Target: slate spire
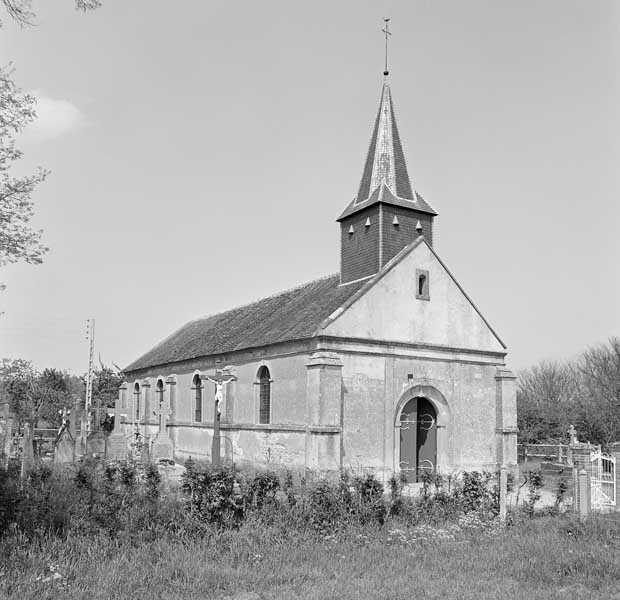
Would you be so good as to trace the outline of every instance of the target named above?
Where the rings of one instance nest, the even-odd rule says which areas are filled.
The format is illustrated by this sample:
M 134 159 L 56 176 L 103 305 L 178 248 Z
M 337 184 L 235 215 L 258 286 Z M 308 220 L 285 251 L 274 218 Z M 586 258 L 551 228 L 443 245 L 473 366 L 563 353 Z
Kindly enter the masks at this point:
M 412 188 L 407 169 L 396 121 L 389 84 L 386 80 L 383 85 L 380 104 L 373 130 L 370 144 L 357 196 L 355 200 L 356 205 L 366 201 L 377 188 L 384 182 L 396 197 L 410 200 L 414 199 Z

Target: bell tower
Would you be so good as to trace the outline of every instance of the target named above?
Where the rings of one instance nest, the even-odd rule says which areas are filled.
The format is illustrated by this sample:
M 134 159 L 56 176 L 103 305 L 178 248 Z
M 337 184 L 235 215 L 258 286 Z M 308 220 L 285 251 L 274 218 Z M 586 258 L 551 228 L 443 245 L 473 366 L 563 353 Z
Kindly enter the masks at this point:
M 403 248 L 422 235 L 432 246 L 433 234 L 433 219 L 437 214 L 433 209 L 411 185 L 396 121 L 388 79 L 387 58 L 387 38 L 390 33 L 386 22 L 386 63 L 381 98 L 357 195 L 345 209 L 337 220 L 341 228 L 341 285 L 374 275 Z

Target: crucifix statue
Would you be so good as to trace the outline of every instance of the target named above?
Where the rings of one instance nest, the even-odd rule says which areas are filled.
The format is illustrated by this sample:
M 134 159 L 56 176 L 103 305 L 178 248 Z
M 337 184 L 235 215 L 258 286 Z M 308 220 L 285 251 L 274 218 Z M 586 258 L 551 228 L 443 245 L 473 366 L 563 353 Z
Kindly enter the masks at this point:
M 237 380 L 236 376 L 232 375 L 228 373 L 229 368 L 219 369 L 220 360 L 216 361 L 215 377 L 205 376 L 204 379 L 215 384 L 214 426 L 212 450 L 212 466 L 219 469 L 220 463 L 220 424 L 221 412 L 220 405 L 223 399 L 223 391 L 225 386 L 232 382 Z
M 61 417 L 61 424 L 58 431 L 57 436 L 57 441 L 61 437 L 62 433 L 69 427 L 69 415 L 71 414 L 71 410 L 66 407 L 61 408 L 63 409 L 57 411 Z

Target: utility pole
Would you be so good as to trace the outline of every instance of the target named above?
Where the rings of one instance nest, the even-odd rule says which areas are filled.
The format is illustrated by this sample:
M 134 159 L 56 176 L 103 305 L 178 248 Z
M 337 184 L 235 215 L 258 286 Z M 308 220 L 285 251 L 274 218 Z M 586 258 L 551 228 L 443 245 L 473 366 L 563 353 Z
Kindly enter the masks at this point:
M 86 430 L 87 434 L 91 432 L 91 427 L 90 412 L 92 401 L 92 389 L 93 371 L 94 351 L 95 329 L 95 318 L 90 318 L 87 322 L 87 338 L 89 342 L 89 358 L 87 379 L 86 386 L 85 411 L 86 419 Z

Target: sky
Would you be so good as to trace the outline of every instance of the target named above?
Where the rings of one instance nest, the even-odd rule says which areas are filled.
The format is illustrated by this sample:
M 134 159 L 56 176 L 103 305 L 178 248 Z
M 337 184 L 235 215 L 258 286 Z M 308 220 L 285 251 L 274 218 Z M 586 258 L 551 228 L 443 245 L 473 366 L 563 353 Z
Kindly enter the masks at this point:
M 188 0 L 182 3 L 104 0 L 102 8 L 86 14 L 73 11 L 73 1 L 36 2 L 37 26 L 24 30 L 1 15 L 0 64 L 12 63 L 17 84 L 38 97 L 38 119 L 17 138 L 24 157 L 17 171 L 27 173 L 42 165 L 52 173 L 34 192 L 35 222 L 50 250 L 41 266 L 17 264 L 0 269 L 0 357 L 25 358 L 39 368 L 56 367 L 81 375 L 88 367 L 85 320 L 96 318 L 95 352 L 105 363 L 126 366 L 187 321 L 231 308 L 339 270 L 339 228 L 335 220 L 356 193 L 383 84 L 383 17 L 391 17 L 390 86 L 412 185 L 436 210 L 434 248 L 508 347 L 507 365 L 520 370 L 543 360 L 563 360 L 620 333 L 619 221 L 620 164 L 620 10 L 615 0 L 514 0 L 291 1 L 235 2 Z

